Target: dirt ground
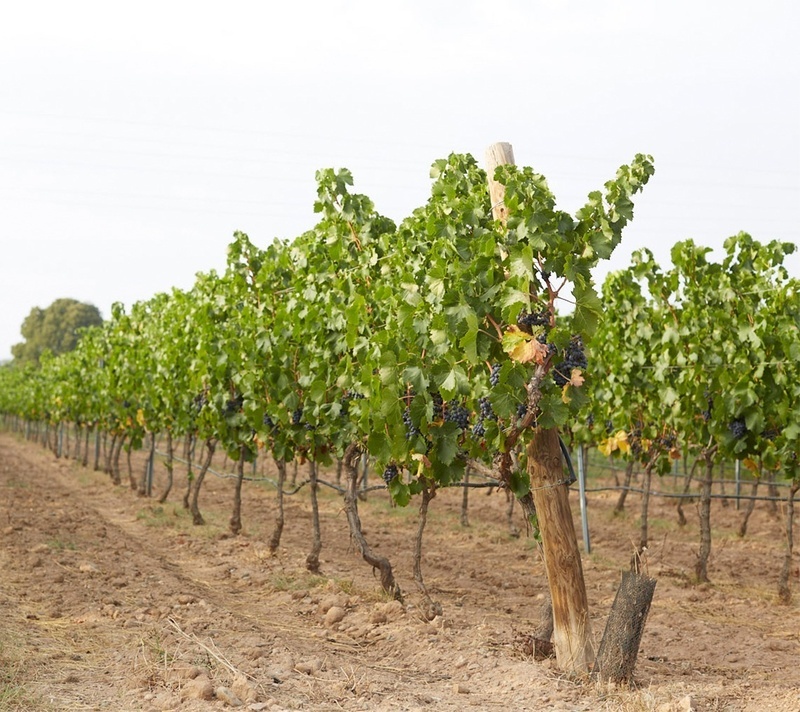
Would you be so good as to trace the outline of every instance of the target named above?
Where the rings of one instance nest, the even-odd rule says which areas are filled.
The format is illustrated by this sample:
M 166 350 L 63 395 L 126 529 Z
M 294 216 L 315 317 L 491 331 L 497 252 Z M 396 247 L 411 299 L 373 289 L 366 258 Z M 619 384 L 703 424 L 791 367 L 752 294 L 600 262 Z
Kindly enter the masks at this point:
M 432 503 L 422 562 L 427 582 L 444 615 L 426 622 L 410 568 L 417 511 L 390 507 L 384 492 L 372 493 L 360 509 L 368 541 L 391 560 L 405 595 L 404 606 L 383 596 L 377 578 L 351 547 L 340 495 L 322 489 L 322 575 L 311 575 L 303 565 L 312 539 L 307 487 L 287 500 L 287 521 L 279 553 L 271 558 L 266 545 L 275 518 L 275 490 L 263 483 L 244 484 L 242 535 L 227 535 L 233 481 L 209 476 L 200 498 L 207 525 L 195 528 L 180 503 L 184 469 L 177 469 L 176 490 L 163 506 L 74 463 L 5 433 L 0 438 L 0 710 L 212 710 L 235 706 L 251 710 L 583 710 L 678 712 L 692 710 L 800 712 L 800 584 L 796 565 L 792 575 L 796 601 L 788 607 L 776 603 L 776 582 L 784 544 L 783 523 L 760 502 L 744 540 L 735 535 L 741 513 L 715 502 L 711 584 L 693 586 L 691 577 L 698 538 L 696 510 L 687 506 L 688 525 L 679 529 L 673 503 L 661 498 L 653 501 L 649 570 L 658 580 L 632 689 L 612 689 L 560 674 L 552 661 L 536 662 L 526 654 L 524 639 L 537 625 L 546 585 L 540 554 L 529 539 L 509 535 L 504 494 L 470 491 L 470 527 L 460 526 L 461 490 L 441 492 Z M 631 495 L 625 515 L 613 518 L 614 493 L 596 493 L 588 501 L 593 553 L 583 557 L 594 637 L 598 643 L 623 570 L 627 568 L 637 530 L 638 496 Z

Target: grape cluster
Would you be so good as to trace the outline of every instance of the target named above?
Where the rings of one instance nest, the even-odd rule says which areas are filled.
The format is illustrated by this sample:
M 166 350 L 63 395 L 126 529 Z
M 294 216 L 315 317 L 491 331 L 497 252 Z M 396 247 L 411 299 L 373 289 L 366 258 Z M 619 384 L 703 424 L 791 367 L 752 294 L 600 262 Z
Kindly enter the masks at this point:
M 568 382 L 571 376 L 572 369 L 586 369 L 588 362 L 585 354 L 583 340 L 578 336 L 572 338 L 564 353 L 564 360 L 556 366 L 553 372 L 553 377 L 556 385 L 563 386 Z
M 528 407 L 527 403 L 520 403 L 517 408 L 517 418 L 520 419 L 524 417 L 528 411 Z
M 748 431 L 746 424 L 743 418 L 736 418 L 730 422 L 729 429 L 735 439 L 739 440 L 745 437 Z
M 342 396 L 341 403 L 340 417 L 344 419 L 346 418 L 349 412 L 349 407 L 352 400 L 360 400 L 366 397 L 362 394 L 349 390 L 345 390 Z
M 397 465 L 393 463 L 387 465 L 383 473 L 382 477 L 385 483 L 388 485 L 390 484 L 392 480 L 396 478 L 399 472 Z
M 469 426 L 470 411 L 456 401 L 453 400 L 448 402 L 446 411 L 444 417 L 445 421 L 456 423 L 461 430 L 466 430 Z
M 224 412 L 225 416 L 230 416 L 242 410 L 244 397 L 242 395 L 238 395 L 233 398 L 227 400 L 225 405 Z
M 205 390 L 194 397 L 192 401 L 192 407 L 198 414 L 207 403 L 207 398 Z
M 276 426 L 273 420 L 268 414 L 264 414 L 262 421 L 263 425 L 270 430 L 273 430 Z
M 676 445 L 677 441 L 677 436 L 673 432 L 662 434 L 657 443 L 667 450 L 671 450 Z
M 479 399 L 479 414 L 480 420 L 488 419 L 489 420 L 496 420 L 497 418 L 496 414 L 493 411 L 491 403 L 488 397 L 484 396 Z
M 479 439 L 484 437 L 486 431 L 484 423 L 485 420 L 497 420 L 497 416 L 494 412 L 490 401 L 488 397 L 484 396 L 479 399 L 479 406 L 478 421 L 473 425 L 472 434 L 474 437 Z
M 772 427 L 765 430 L 763 434 L 764 438 L 769 441 L 773 441 L 781 432 L 779 428 L 775 427 Z
M 444 410 L 444 404 L 442 396 L 438 392 L 432 393 L 433 407 L 433 421 L 438 420 L 442 418 Z
M 495 387 L 499 384 L 501 365 L 497 363 L 491 365 L 490 382 L 491 386 Z
M 519 325 L 530 327 L 539 326 L 549 326 L 550 322 L 550 315 L 548 310 L 545 309 L 541 311 L 521 314 L 517 321 Z
M 611 435 L 613 433 L 614 425 L 613 427 L 613 422 L 610 420 L 606 420 L 604 425 L 606 432 L 607 435 Z
M 589 413 L 586 418 L 586 425 L 590 428 L 592 428 L 594 424 L 594 415 L 593 413 Z
M 713 399 L 710 394 L 710 391 L 706 390 L 704 394 L 706 398 L 707 402 L 707 409 L 702 412 L 702 417 L 705 422 L 709 422 L 711 419 L 711 412 L 713 408 Z
M 293 411 L 291 418 L 291 425 L 299 425 L 302 419 L 303 413 L 303 408 L 304 407 L 300 406 Z
M 406 428 L 406 439 L 410 440 L 420 434 L 419 430 L 413 422 L 411 415 L 410 408 L 407 407 L 404 411 L 402 418 L 404 424 Z

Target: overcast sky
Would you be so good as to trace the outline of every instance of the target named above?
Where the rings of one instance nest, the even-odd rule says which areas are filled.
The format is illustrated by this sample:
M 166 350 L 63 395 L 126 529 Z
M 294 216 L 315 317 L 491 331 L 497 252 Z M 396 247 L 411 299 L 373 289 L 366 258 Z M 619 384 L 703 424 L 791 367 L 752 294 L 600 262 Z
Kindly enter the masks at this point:
M 29 2 L 5 3 L 0 18 L 0 360 L 7 358 L 29 310 L 66 296 L 95 304 L 107 318 L 114 300 L 129 305 L 175 287 L 190 288 L 196 272 L 224 268 L 226 246 L 235 230 L 246 231 L 257 245 L 295 236 L 314 225 L 315 171 L 328 166 L 351 168 L 358 192 L 369 194 L 381 212 L 399 221 L 428 198 L 430 163 L 456 150 L 483 158 L 486 147 L 497 140 L 512 143 L 518 164 L 530 165 L 546 175 L 562 209 L 573 212 L 638 151 L 654 155 L 656 174 L 637 201 L 635 218 L 614 258 L 595 275 L 627 265 L 631 251 L 647 245 L 666 265 L 671 244 L 690 237 L 713 248 L 743 229 L 761 241 L 779 239 L 800 243 L 800 61 L 800 3 L 772 1 L 639 0 L 560 2 L 544 0 L 252 2 Z M 791 258 L 790 269 L 800 278 L 800 258 Z

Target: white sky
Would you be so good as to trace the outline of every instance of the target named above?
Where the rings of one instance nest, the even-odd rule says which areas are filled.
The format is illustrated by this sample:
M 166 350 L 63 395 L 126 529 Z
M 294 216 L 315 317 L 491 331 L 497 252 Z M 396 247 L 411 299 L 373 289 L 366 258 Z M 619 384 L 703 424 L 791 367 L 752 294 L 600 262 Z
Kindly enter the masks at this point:
M 776 238 L 800 243 L 797 214 L 800 198 L 800 2 L 787 1 L 620 0 L 616 1 L 466 0 L 235 2 L 29 2 L 0 5 L 0 360 L 7 358 L 29 310 L 65 296 L 94 303 L 107 318 L 114 300 L 130 304 L 174 287 L 190 288 L 196 272 L 224 268 L 226 246 L 237 229 L 263 247 L 275 236 L 291 238 L 314 225 L 315 170 L 330 166 L 351 168 L 358 192 L 367 193 L 383 213 L 399 221 L 428 198 L 430 163 L 452 151 L 473 153 L 481 162 L 488 144 L 509 141 L 519 162 L 546 174 L 562 208 L 572 212 L 638 151 L 654 155 L 656 174 L 637 201 L 636 216 L 615 256 L 595 277 L 626 265 L 632 250 L 648 245 L 666 266 L 670 245 L 688 237 L 713 248 L 742 229 L 763 242 Z M 793 275 L 800 277 L 800 256 L 789 261 Z

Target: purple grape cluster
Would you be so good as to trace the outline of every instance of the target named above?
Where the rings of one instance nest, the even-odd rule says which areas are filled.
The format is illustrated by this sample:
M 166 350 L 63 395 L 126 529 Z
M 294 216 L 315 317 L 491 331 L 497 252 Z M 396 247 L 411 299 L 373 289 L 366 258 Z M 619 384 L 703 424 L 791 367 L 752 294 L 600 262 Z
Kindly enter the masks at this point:
M 470 411 L 456 401 L 453 400 L 448 402 L 446 411 L 444 417 L 445 421 L 450 422 L 454 422 L 461 430 L 466 430 L 469 426 Z
M 570 380 L 572 369 L 578 368 L 582 370 L 587 368 L 588 362 L 585 354 L 583 340 L 578 336 L 572 338 L 564 353 L 564 360 L 554 367 L 553 376 L 556 385 L 562 387 Z
M 520 315 L 518 319 L 518 324 L 529 327 L 540 326 L 549 326 L 550 322 L 550 315 L 548 310 L 545 309 L 538 312 L 525 313 Z
M 410 440 L 420 434 L 419 430 L 413 422 L 410 410 L 411 409 L 407 407 L 404 411 L 402 418 L 406 429 L 406 439 Z
M 300 406 L 293 411 L 291 418 L 291 425 L 299 425 L 302 420 L 303 412 L 303 408 L 304 407 Z
M 438 392 L 432 393 L 433 407 L 433 421 L 438 420 L 442 418 L 444 410 L 444 402 L 442 396 Z
M 392 463 L 387 465 L 383 473 L 382 477 L 385 483 L 389 485 L 393 479 L 397 477 L 399 470 L 396 464 Z
M 730 422 L 729 429 L 735 439 L 739 440 L 745 437 L 748 431 L 744 418 L 736 418 Z
M 490 382 L 491 386 L 495 387 L 499 384 L 501 365 L 497 363 L 491 365 Z

